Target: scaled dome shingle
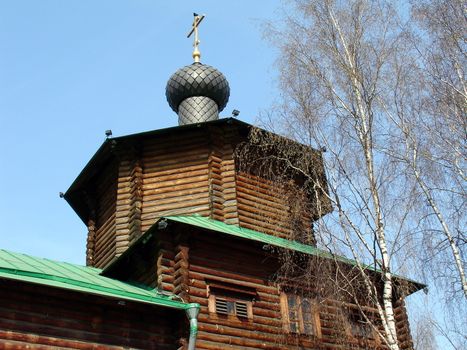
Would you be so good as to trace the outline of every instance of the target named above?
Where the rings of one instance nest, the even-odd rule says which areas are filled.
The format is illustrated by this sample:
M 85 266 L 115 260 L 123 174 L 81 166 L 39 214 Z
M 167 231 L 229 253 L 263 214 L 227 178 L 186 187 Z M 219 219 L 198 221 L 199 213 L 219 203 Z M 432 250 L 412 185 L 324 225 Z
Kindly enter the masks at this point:
M 171 108 L 178 113 L 179 104 L 188 97 L 199 96 L 203 96 L 208 97 L 215 101 L 218 106 L 219 111 L 223 110 L 227 103 L 230 95 L 230 90 L 228 82 L 224 75 L 214 67 L 198 63 L 193 64 L 183 67 L 176 71 L 169 79 L 166 88 L 166 98 Z

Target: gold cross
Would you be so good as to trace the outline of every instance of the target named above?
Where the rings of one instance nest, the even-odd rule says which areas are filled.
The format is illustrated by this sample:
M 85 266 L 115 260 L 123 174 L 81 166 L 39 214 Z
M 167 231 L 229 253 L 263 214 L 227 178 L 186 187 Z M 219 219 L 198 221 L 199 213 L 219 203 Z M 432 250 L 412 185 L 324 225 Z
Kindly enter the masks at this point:
M 192 28 L 188 34 L 187 37 L 188 39 L 194 31 L 194 42 L 193 47 L 194 45 L 194 50 L 192 55 L 194 60 L 194 62 L 200 62 L 201 52 L 200 54 L 199 47 L 199 43 L 200 43 L 198 35 L 198 27 L 202 20 L 204 19 L 205 15 L 199 15 L 196 13 L 194 13 L 194 22 L 193 20 Z

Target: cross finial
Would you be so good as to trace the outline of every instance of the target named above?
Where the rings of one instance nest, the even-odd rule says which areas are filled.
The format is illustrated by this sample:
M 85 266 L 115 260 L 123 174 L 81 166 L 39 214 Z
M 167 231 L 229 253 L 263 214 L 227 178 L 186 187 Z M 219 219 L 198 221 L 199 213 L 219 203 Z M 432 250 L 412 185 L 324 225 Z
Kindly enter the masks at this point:
M 198 47 L 200 42 L 199 40 L 198 33 L 198 27 L 202 20 L 204 19 L 205 15 L 198 15 L 197 13 L 193 13 L 194 17 L 194 22 L 193 20 L 192 28 L 188 34 L 187 37 L 188 39 L 194 32 L 194 44 L 193 42 L 194 50 L 192 56 L 193 56 L 194 62 L 200 62 L 200 58 L 201 54 Z

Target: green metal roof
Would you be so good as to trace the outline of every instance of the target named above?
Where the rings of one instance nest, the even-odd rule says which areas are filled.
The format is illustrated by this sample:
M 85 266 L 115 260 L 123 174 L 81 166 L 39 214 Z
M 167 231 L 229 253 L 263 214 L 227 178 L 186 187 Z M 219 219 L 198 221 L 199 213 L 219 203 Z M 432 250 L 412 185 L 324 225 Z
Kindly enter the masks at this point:
M 164 217 L 159 220 L 165 220 L 177 222 L 199 227 L 205 229 L 222 233 L 242 238 L 259 242 L 278 247 L 292 250 L 314 256 L 330 259 L 354 266 L 357 266 L 357 261 L 325 251 L 314 246 L 308 245 L 295 241 L 285 239 L 249 229 L 243 228 L 235 225 L 231 225 L 215 220 L 197 215 L 191 216 L 168 216 Z M 411 283 L 419 289 L 426 287 L 426 285 L 404 277 L 393 274 L 397 279 L 406 281 Z M 380 273 L 382 272 L 371 265 L 363 265 L 365 269 Z
M 70 263 L 53 261 L 48 259 L 34 257 L 20 253 L 16 253 L 0 249 L 0 278 L 15 280 L 75 291 L 79 292 L 124 300 L 147 303 L 159 306 L 184 310 L 194 306 L 193 305 L 174 300 L 169 296 L 160 294 L 157 290 L 136 286 L 113 279 L 99 275 L 102 270 L 95 268 L 82 266 Z
M 300 243 L 296 241 L 289 240 L 249 229 L 244 228 L 234 225 L 226 224 L 223 222 L 204 217 L 197 215 L 191 216 L 166 216 L 162 218 L 171 221 L 179 222 L 230 235 L 256 241 L 283 248 L 289 249 L 311 255 L 316 255 L 330 257 L 335 257 L 329 253 L 312 246 Z

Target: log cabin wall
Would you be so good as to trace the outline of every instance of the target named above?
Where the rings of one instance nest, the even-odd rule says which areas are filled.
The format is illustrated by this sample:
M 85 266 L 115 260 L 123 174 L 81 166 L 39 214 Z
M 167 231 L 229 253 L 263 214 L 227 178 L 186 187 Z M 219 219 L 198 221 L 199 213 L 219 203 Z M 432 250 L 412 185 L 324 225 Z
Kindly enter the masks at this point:
M 178 349 L 180 322 L 184 321 L 185 316 L 183 311 L 177 311 L 129 302 L 123 304 L 114 299 L 106 299 L 83 294 L 46 287 L 38 287 L 34 285 L 19 282 L 2 280 L 0 294 L 0 349 L 82 349 L 121 350 L 130 348 L 172 350 Z M 188 330 L 184 329 L 184 336 L 188 335 Z
M 119 153 L 118 183 L 116 203 L 116 243 L 115 256 L 121 255 L 129 246 L 129 245 L 141 235 L 142 192 L 142 169 L 139 158 L 141 156 L 136 148 L 126 146 Z
M 278 289 L 271 280 L 276 266 L 262 254 L 258 254 L 258 245 L 253 246 L 229 239 L 214 239 L 209 235 L 202 234 L 194 237 L 189 253 L 189 292 L 190 302 L 198 302 L 201 306 L 199 318 L 199 328 L 197 348 L 202 349 L 217 349 L 221 348 L 242 349 L 254 348 L 259 349 L 283 349 L 281 340 L 282 327 Z M 230 315 L 220 315 L 210 310 L 209 299 L 213 292 L 213 287 L 216 283 L 240 287 L 253 292 L 255 296 L 251 296 L 253 317 L 241 318 Z
M 178 294 L 186 302 L 195 302 L 201 304 L 201 310 L 198 318 L 199 330 L 198 334 L 197 349 L 220 349 L 224 348 L 235 349 L 283 349 L 281 332 L 282 327 L 278 289 L 270 280 L 277 267 L 262 254 L 261 248 L 230 239 L 215 239 L 212 234 L 183 231 L 166 231 L 160 232 L 159 239 L 161 248 L 158 252 L 157 270 L 158 275 L 154 276 L 160 289 Z M 234 317 L 224 317 L 209 312 L 208 299 L 208 286 L 210 281 L 235 285 L 253 291 L 257 294 L 253 307 L 254 319 L 244 320 Z
M 398 338 L 398 340 L 402 349 L 413 349 L 413 343 L 411 335 L 410 328 L 407 311 L 405 306 L 405 302 L 403 298 L 398 298 L 400 299 L 396 300 L 394 309 Z
M 208 160 L 210 152 L 208 135 L 202 130 L 196 129 L 182 134 L 171 134 L 158 138 L 145 140 L 143 144 L 142 159 L 143 172 L 142 177 L 142 198 L 141 229 L 144 233 L 160 216 L 198 214 L 209 217 L 211 208 L 209 193 L 209 164 Z
M 106 166 L 104 171 L 99 174 L 93 181 L 94 187 L 92 191 L 93 195 L 93 202 L 95 206 L 92 211 L 96 213 L 94 219 L 91 213 L 88 225 L 88 240 L 87 259 L 88 265 L 99 267 L 105 266 L 116 254 L 116 217 L 117 189 L 116 166 L 114 162 Z
M 313 231 L 313 222 L 333 210 L 326 194 L 327 184 L 323 166 L 323 160 L 321 152 L 273 134 L 253 128 L 247 142 L 241 143 L 236 153 L 236 182 L 238 202 L 239 224 L 243 227 L 313 245 L 316 243 Z M 305 172 L 297 171 L 297 167 Z M 263 135 L 259 137 L 261 141 L 257 140 L 258 135 Z
M 236 176 L 234 155 L 235 149 L 235 143 L 238 142 L 238 128 L 233 128 L 210 128 L 211 152 L 209 157 L 210 183 L 209 182 L 212 207 L 211 218 L 230 224 L 239 225 L 238 212 L 238 206 L 236 184 Z
M 276 236 L 284 238 L 297 240 L 309 244 L 315 244 L 312 228 L 312 220 L 309 212 L 310 202 L 306 196 L 299 190 L 298 186 L 292 183 L 287 186 L 244 171 L 238 171 L 236 175 L 236 187 L 238 206 L 239 226 L 266 233 Z
M 241 136 L 239 128 L 228 124 L 221 126 L 212 126 L 208 128 L 201 128 L 182 133 L 165 135 L 161 137 L 144 141 L 141 164 L 142 168 L 142 195 L 141 232 L 145 232 L 159 217 L 171 215 L 188 215 L 197 214 L 228 223 L 283 237 L 289 237 L 292 230 L 292 219 L 289 193 L 282 193 L 276 184 L 263 178 L 239 171 L 235 160 L 235 147 L 246 140 L 245 136 Z M 301 216 L 305 226 L 311 231 L 311 217 Z
M 290 236 L 291 230 L 287 223 L 288 206 L 285 194 L 281 191 L 280 187 L 272 182 L 260 177 L 244 172 L 238 172 L 236 180 L 239 221 L 239 226 L 285 238 Z

